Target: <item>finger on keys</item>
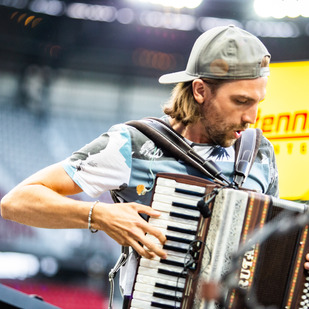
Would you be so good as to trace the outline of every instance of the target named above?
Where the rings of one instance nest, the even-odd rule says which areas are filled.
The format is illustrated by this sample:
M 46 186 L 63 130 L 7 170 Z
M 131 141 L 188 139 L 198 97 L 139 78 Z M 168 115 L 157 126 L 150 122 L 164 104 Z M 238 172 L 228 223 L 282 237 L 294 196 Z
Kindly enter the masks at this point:
M 146 246 L 146 251 L 149 252 L 151 252 L 160 257 L 164 259 L 168 258 L 167 257 L 167 253 L 161 248 L 153 242 L 152 243 L 151 239 L 145 236 L 143 242 L 145 248 Z
M 150 234 L 154 233 L 157 229 L 153 227 L 147 222 L 143 220 L 141 221 L 139 225 L 139 229 L 132 229 L 131 232 L 131 239 L 130 244 L 139 254 L 148 258 L 151 258 L 150 255 L 153 257 L 153 253 L 154 254 L 164 259 L 166 259 L 167 255 L 165 251 L 162 249 L 162 245 L 158 245 L 150 239 L 148 238 L 146 234 Z M 163 236 L 165 239 L 165 237 L 162 232 L 158 230 Z M 152 254 L 148 253 L 152 251 Z M 135 243 L 138 242 L 138 245 Z M 133 244 L 134 241 L 134 246 Z
M 143 213 L 150 216 L 151 217 L 155 217 L 157 218 L 162 214 L 158 211 L 153 209 L 149 206 L 142 205 L 138 204 L 136 204 L 137 210 L 139 213 Z M 163 244 L 165 243 L 166 239 L 165 235 L 158 229 L 153 227 L 149 224 L 147 223 L 145 232 L 147 232 L 152 235 L 159 239 L 159 241 Z
M 147 206 L 135 203 L 133 203 L 131 204 L 135 206 L 137 211 L 139 212 L 137 213 L 142 213 L 152 217 L 158 217 L 162 214 L 158 211 L 153 209 L 149 206 Z
M 148 250 L 142 246 L 141 246 L 139 242 L 135 241 L 132 241 L 131 245 L 139 255 L 144 257 L 150 259 L 154 258 L 156 255 L 152 252 Z

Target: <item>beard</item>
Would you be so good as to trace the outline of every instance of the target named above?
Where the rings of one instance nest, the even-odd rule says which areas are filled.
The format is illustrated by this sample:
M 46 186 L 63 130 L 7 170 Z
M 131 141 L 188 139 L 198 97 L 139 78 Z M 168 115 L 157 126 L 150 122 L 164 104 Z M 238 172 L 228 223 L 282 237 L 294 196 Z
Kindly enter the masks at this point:
M 235 143 L 237 139 L 235 136 L 235 132 L 239 131 L 243 131 L 249 127 L 249 123 L 243 123 L 239 124 L 235 123 L 227 123 L 226 116 L 221 113 L 217 108 L 212 99 L 207 100 L 209 101 L 205 101 L 204 105 L 201 111 L 202 116 L 201 118 L 201 122 L 204 128 L 204 133 L 211 144 L 221 146 L 226 148 L 231 146 Z
M 210 127 L 206 126 L 204 129 L 208 131 L 210 135 L 210 139 L 212 144 L 221 146 L 226 148 L 232 146 L 237 140 L 238 139 L 234 137 L 234 132 L 236 131 L 240 131 L 239 126 L 238 127 L 232 126 L 234 125 L 228 126 L 222 126 L 222 124 L 219 132 L 218 128 L 216 131 L 216 127 Z M 245 129 L 240 129 L 243 130 Z

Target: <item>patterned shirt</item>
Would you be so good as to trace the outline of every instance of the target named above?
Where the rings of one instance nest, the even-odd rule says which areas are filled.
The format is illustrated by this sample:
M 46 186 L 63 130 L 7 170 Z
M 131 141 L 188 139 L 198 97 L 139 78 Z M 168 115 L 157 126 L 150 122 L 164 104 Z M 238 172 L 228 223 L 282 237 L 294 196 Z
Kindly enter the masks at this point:
M 123 124 L 113 126 L 110 130 L 82 148 L 63 162 L 63 166 L 69 175 L 82 189 L 85 193 L 92 197 L 96 197 L 106 191 L 116 190 L 116 194 L 126 202 L 134 201 L 149 204 L 150 193 L 142 198 L 136 194 L 136 185 L 143 184 L 149 188 L 153 186 L 154 175 L 160 172 L 188 174 L 205 178 L 203 174 L 184 162 L 176 159 L 165 150 L 159 148 L 143 134 L 134 128 Z M 250 173 L 243 186 L 269 195 L 278 196 L 278 177 L 273 147 L 267 139 L 263 136 L 260 148 Z M 204 144 L 190 143 L 194 150 L 205 159 L 210 159 L 216 162 L 225 176 L 232 180 L 234 169 L 235 150 L 233 146 L 226 148 Z

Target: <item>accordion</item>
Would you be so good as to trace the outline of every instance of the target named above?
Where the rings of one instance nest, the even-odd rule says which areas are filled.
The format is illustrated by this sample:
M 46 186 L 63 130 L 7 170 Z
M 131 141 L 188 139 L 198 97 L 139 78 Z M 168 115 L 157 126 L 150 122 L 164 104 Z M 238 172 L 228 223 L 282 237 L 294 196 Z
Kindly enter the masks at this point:
M 251 191 L 225 188 L 207 180 L 192 176 L 162 173 L 157 175 L 151 206 L 162 213 L 159 218 L 150 218 L 149 223 L 161 230 L 166 236 L 167 240 L 163 247 L 167 254 L 167 259 L 154 258 L 150 260 L 143 257 L 139 259 L 132 295 L 128 308 L 137 309 L 164 308 L 168 309 L 223 308 L 237 309 L 242 308 L 258 308 L 258 306 L 274 306 L 271 308 L 309 308 L 309 276 L 303 265 L 305 261 L 305 255 L 309 250 L 307 218 L 299 214 L 307 209 L 295 203 L 285 205 L 283 200 L 274 201 L 270 196 Z M 199 296 L 204 282 L 221 282 L 222 299 L 218 301 L 206 301 Z M 146 236 L 159 244 L 158 240 L 150 234 Z M 293 228 L 294 222 L 298 222 L 298 228 Z

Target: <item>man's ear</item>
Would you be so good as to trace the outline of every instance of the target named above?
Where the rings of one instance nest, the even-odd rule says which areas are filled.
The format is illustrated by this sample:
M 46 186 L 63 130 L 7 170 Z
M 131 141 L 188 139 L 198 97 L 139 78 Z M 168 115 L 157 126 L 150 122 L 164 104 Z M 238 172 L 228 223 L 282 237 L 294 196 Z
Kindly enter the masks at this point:
M 204 102 L 206 98 L 206 89 L 205 84 L 202 79 L 195 79 L 192 83 L 192 87 L 193 95 L 196 101 L 200 104 L 204 103 Z

